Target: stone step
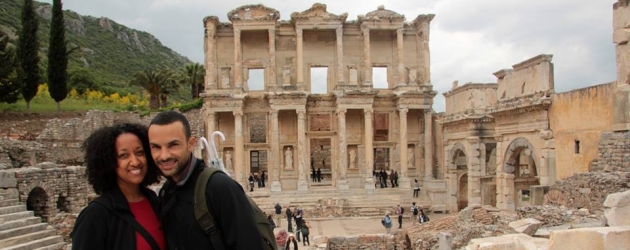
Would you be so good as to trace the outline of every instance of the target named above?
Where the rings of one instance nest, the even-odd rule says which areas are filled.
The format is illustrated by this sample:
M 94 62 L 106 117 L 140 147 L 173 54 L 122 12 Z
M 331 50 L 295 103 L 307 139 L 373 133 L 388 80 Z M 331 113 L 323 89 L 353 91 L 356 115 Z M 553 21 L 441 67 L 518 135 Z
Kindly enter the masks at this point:
M 12 229 L 21 227 L 29 225 L 41 223 L 41 218 L 37 217 L 28 217 L 30 218 L 26 218 L 5 222 L 1 224 L 0 225 L 0 231 Z
M 52 230 L 44 230 L 36 232 L 20 235 L 5 239 L 0 240 L 0 249 L 6 249 L 9 247 L 16 247 L 27 244 L 33 243 L 41 239 L 47 238 L 51 236 L 56 236 L 55 231 L 51 229 Z M 43 246 L 49 245 L 53 243 L 58 243 L 56 242 L 51 242 L 47 244 L 35 245 L 28 245 L 31 247 L 25 248 L 27 246 L 22 246 L 22 248 L 15 248 L 18 249 L 30 249 Z M 58 237 L 63 240 L 59 235 Z
M 0 231 L 0 240 L 5 239 L 12 237 L 31 233 L 45 230 L 49 225 L 46 223 L 41 223 L 37 224 L 27 225 L 25 226 L 11 229 Z
M 0 207 L 0 215 L 14 213 L 24 211 L 26 211 L 26 206 L 24 205 L 16 205 L 14 206 Z
M 61 248 L 55 248 L 60 246 L 61 247 L 65 246 L 65 244 L 62 237 L 57 235 L 53 235 L 51 236 L 45 236 L 37 238 L 28 242 L 22 243 L 15 245 L 8 246 L 7 248 L 1 248 L 4 250 L 21 250 L 42 249 L 63 249 Z
M 11 199 L 0 199 L 0 207 L 4 207 L 20 205 L 19 199 L 15 198 Z
M 19 212 L 13 213 L 0 215 L 0 222 L 6 222 L 24 218 L 32 217 L 34 216 L 34 212 L 32 211 L 21 211 L 23 212 Z
M 19 193 L 17 189 L 15 188 L 8 188 L 6 189 L 0 189 L 0 199 L 4 200 L 11 199 L 19 199 Z
M 32 250 L 55 250 L 66 249 L 67 245 L 67 243 L 66 243 L 62 241 L 62 242 L 46 246 L 42 247 L 39 247 Z

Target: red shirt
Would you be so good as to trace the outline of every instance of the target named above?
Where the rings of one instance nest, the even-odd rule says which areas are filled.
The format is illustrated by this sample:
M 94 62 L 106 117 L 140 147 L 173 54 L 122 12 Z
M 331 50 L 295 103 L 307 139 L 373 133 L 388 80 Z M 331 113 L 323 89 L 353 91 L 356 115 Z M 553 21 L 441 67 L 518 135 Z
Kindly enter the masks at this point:
M 164 234 L 159 221 L 149 201 L 146 198 L 138 202 L 129 202 L 129 204 L 131 211 L 138 223 L 144 227 L 151 235 L 157 243 L 161 249 L 166 249 L 165 239 Z M 141 250 L 152 250 L 151 246 L 150 246 L 146 240 L 140 233 L 136 232 L 136 249 Z

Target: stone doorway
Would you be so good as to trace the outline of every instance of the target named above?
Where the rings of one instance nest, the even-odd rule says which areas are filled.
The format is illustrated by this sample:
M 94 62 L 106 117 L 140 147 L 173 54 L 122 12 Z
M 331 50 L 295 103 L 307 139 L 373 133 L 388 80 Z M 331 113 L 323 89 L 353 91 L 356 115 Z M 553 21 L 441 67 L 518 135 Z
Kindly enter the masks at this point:
M 467 173 L 465 173 L 459 178 L 458 191 L 458 210 L 464 209 L 464 208 L 468 206 L 468 177 Z
M 506 161 L 503 171 L 514 175 L 513 191 L 514 207 L 516 208 L 531 205 L 531 186 L 535 186 L 540 185 L 537 167 L 537 160 L 534 148 L 528 140 L 524 138 L 516 138 L 509 146 L 505 157 Z
M 48 195 L 43 188 L 39 187 L 34 187 L 29 193 L 27 199 L 27 210 L 33 211 L 34 215 L 42 218 L 42 221 L 47 222 L 48 220 L 48 211 L 46 211 L 46 204 L 48 199 Z
M 309 182 L 314 186 L 332 186 L 333 182 L 332 180 L 333 176 L 332 169 L 332 138 L 311 138 L 310 141 L 310 150 L 309 164 L 310 168 L 308 170 Z M 321 170 L 321 180 L 318 182 L 312 182 L 311 176 L 313 169 L 317 170 Z
M 385 170 L 389 170 L 390 168 L 390 149 L 388 148 L 374 148 L 374 167 L 377 171 L 381 169 Z

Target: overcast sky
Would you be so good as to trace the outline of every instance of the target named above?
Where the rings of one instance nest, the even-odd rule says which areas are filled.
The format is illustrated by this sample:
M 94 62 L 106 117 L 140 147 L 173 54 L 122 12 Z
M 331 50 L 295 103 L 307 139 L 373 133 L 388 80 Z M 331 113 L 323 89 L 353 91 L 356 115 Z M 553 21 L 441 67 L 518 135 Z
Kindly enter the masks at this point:
M 431 81 L 438 93 L 434 107 L 436 111 L 444 111 L 444 99 L 442 93 L 450 89 L 453 81 L 458 80 L 460 85 L 468 82 L 483 83 L 496 83 L 496 78 L 491 74 L 539 54 L 553 54 L 556 93 L 614 81 L 616 77 L 614 45 L 612 41 L 612 5 L 616 0 L 456 0 L 410 0 L 384 1 L 364 0 L 359 4 L 354 1 L 341 1 L 319 0 L 327 5 L 327 11 L 335 14 L 348 13 L 348 20 L 356 20 L 358 16 L 374 10 L 380 5 L 404 15 L 409 23 L 419 14 L 436 14 L 431 24 L 430 46 L 431 52 Z M 207 16 L 218 16 L 221 22 L 228 22 L 226 13 L 242 5 L 261 3 L 241 0 L 221 1 L 191 0 L 63 0 L 64 7 L 84 15 L 109 18 L 128 27 L 149 32 L 155 36 L 165 45 L 196 62 L 203 63 L 203 18 Z M 313 1 L 265 0 L 263 4 L 279 11 L 282 20 L 289 20 L 291 12 L 300 12 L 312 7 Z

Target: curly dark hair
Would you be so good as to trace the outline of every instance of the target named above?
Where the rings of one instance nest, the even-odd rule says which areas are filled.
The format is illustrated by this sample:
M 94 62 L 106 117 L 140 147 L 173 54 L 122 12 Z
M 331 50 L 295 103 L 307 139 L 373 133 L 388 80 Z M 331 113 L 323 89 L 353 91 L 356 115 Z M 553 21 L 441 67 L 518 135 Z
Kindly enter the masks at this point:
M 158 182 L 159 171 L 150 154 L 148 135 L 146 126 L 140 124 L 130 123 L 124 123 L 111 126 L 103 127 L 93 132 L 83 143 L 82 148 L 85 153 L 86 173 L 88 181 L 92 186 L 96 194 L 101 194 L 109 191 L 114 188 L 117 184 L 116 168 L 118 167 L 116 147 L 116 140 L 121 134 L 128 133 L 136 135 L 142 143 L 147 159 L 147 173 L 144 179 L 140 185 L 144 187 Z

